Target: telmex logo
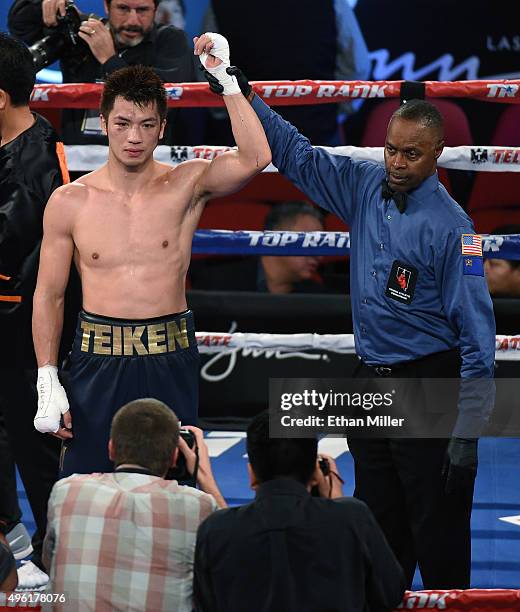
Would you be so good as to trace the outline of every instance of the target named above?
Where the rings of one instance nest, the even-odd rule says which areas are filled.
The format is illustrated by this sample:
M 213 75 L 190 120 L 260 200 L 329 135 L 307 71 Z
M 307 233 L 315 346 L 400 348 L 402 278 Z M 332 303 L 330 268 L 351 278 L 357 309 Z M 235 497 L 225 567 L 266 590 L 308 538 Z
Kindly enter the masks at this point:
M 520 147 L 515 149 L 495 149 L 493 153 L 493 162 L 500 164 L 520 164 Z
M 384 98 L 387 85 L 368 84 L 366 85 L 357 85 L 353 86 L 347 85 L 338 86 L 334 85 L 320 85 L 316 92 L 316 98 L 323 98 L 337 97 L 348 98 Z M 313 86 L 309 85 L 262 85 L 262 96 L 266 98 L 275 97 L 300 97 L 310 95 L 313 90 Z
M 180 100 L 183 94 L 183 88 L 181 87 L 167 87 L 166 89 L 167 97 L 168 99 L 173 100 Z

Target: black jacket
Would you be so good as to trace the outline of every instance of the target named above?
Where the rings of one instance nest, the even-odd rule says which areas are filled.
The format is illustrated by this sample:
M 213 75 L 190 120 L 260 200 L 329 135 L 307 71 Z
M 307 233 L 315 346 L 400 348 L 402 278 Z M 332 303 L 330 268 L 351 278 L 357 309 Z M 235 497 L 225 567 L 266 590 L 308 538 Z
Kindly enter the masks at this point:
M 43 230 L 42 225 L 45 205 L 52 192 L 63 183 L 64 179 L 57 152 L 57 136 L 51 125 L 41 116 L 35 114 L 36 122 L 14 140 L 0 147 L 0 368 L 20 367 L 31 368 L 35 363 L 31 334 L 32 299 L 36 283 L 40 248 Z
M 66 52 L 60 61 L 64 83 L 90 83 L 103 80 L 114 71 L 126 66 L 140 64 L 153 67 L 158 76 L 165 82 L 188 82 L 195 81 L 193 53 L 190 49 L 185 32 L 171 25 L 153 27 L 141 43 L 133 47 L 123 49 L 101 65 L 84 44 Z M 52 31 L 45 27 L 42 20 L 41 0 L 15 0 L 9 11 L 8 26 L 11 33 L 18 38 L 31 45 Z M 81 128 L 86 112 L 81 109 L 67 109 L 63 112 L 62 129 L 62 139 L 67 144 L 107 144 L 106 138 L 100 135 L 84 135 Z M 185 144 L 185 138 L 174 130 L 174 118 L 178 122 L 179 114 L 176 110 L 168 114 L 169 136 L 164 139 L 172 144 Z
M 402 570 L 369 509 L 363 502 L 352 498 L 334 500 L 312 497 L 303 486 L 291 478 L 279 478 L 261 484 L 252 503 L 215 512 L 200 525 L 197 536 L 194 570 L 194 599 L 197 612 L 270 612 L 274 610 L 289 612 L 379 612 L 393 610 L 400 602 L 406 589 Z

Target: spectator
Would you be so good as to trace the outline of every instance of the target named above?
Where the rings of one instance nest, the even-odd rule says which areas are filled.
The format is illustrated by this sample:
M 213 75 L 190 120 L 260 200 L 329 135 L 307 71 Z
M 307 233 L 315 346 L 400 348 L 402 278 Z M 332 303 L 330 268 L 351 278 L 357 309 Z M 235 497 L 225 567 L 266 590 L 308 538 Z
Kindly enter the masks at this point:
M 108 17 L 101 20 L 92 16 L 82 15 L 82 19 L 86 19 L 81 25 L 79 35 L 85 43 L 74 47 L 67 47 L 67 52 L 60 58 L 64 83 L 89 83 L 105 80 L 107 76 L 119 68 L 139 64 L 151 66 L 164 82 L 185 82 L 194 80 L 194 67 L 193 54 L 184 31 L 170 25 L 155 25 L 154 21 L 158 0 L 106 0 L 105 7 Z M 57 25 L 57 14 L 64 14 L 65 0 L 15 0 L 9 12 L 8 23 L 11 32 L 29 44 L 35 43 Z M 97 109 L 67 109 L 63 111 L 62 132 L 64 142 L 71 144 L 106 144 L 106 138 L 103 134 Z M 201 144 L 182 141 L 190 137 L 185 134 L 186 117 L 181 120 L 175 109 L 168 114 L 168 126 L 165 140 L 170 144 Z
M 185 15 L 186 13 L 184 0 L 161 0 L 157 8 L 155 19 L 156 24 L 171 25 L 184 31 L 186 20 Z
M 400 603 L 405 590 L 403 573 L 369 509 L 364 503 L 352 498 L 322 499 L 342 496 L 334 462 L 328 458 L 334 485 L 330 491 L 317 462 L 317 443 L 315 439 L 291 439 L 269 438 L 269 414 L 263 413 L 254 419 L 247 431 L 248 471 L 252 488 L 256 491 L 255 500 L 250 504 L 217 512 L 204 521 L 198 531 L 195 558 L 194 598 L 196 610 L 205 612 L 264 611 L 304 612 L 314 610 L 391 610 Z M 310 496 L 309 489 L 314 482 L 319 483 L 320 498 Z
M 520 260 L 511 260 L 492 258 L 486 258 L 484 261 L 484 269 L 490 293 L 493 297 L 499 297 L 520 298 Z M 500 226 L 494 229 L 490 234 L 497 235 L 520 234 L 520 224 L 510 224 Z
M 13 555 L 10 549 L 4 534 L 0 531 L 0 592 L 14 591 L 17 586 L 17 576 L 15 560 Z
M 200 430 L 191 426 L 198 448 L 198 484 L 204 492 L 164 479 L 169 468 L 176 463 L 179 451 L 184 454 L 188 471 L 194 472 L 196 455 L 179 436 L 179 422 L 171 410 L 155 398 L 130 401 L 114 415 L 108 449 L 115 466 L 114 473 L 77 475 L 58 481 L 53 489 L 49 503 L 49 525 L 44 546 L 44 558 L 50 573 L 51 593 L 66 593 L 66 603 L 55 608 L 68 610 L 101 609 L 118 610 L 191 611 L 193 555 L 197 526 L 219 506 L 226 507 L 213 477 L 207 450 Z
M 37 368 L 31 336 L 32 298 L 35 289 L 43 227 L 43 216 L 46 203 L 52 192 L 69 179 L 54 128 L 45 119 L 29 110 L 29 98 L 35 82 L 35 75 L 31 55 L 23 44 L 4 34 L 0 35 L 0 331 L 2 339 L 0 353 L 0 518 L 6 522 L 7 539 L 16 558 L 21 560 L 34 550 L 33 559 L 20 567 L 19 580 L 21 588 L 39 588 L 47 582 L 48 576 L 42 571 L 41 550 L 46 527 L 48 497 L 58 475 L 59 441 L 35 431 L 32 424 L 37 408 L 35 381 Z M 32 544 L 21 519 L 16 490 L 15 463 L 18 467 L 37 527 Z M 68 351 L 67 342 L 71 338 L 68 323 L 65 327 L 61 356 Z M 67 299 L 67 312 L 72 309 Z
M 190 274 L 193 288 L 228 291 L 256 291 L 277 294 L 300 293 L 329 293 L 330 289 L 319 281 L 318 270 L 322 257 L 306 255 L 304 256 L 278 256 L 248 257 L 223 263 L 217 260 L 191 262 Z M 324 231 L 323 215 L 320 210 L 306 202 L 288 202 L 273 206 L 265 221 L 264 230 L 301 232 Z

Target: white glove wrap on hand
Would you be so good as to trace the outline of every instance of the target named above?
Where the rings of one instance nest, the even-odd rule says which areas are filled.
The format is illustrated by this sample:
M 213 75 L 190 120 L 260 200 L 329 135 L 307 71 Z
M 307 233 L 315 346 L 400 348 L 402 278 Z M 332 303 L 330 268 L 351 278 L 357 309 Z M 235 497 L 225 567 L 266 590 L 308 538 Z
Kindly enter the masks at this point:
M 65 391 L 58 378 L 58 371 L 57 366 L 47 365 L 42 367 L 38 368 L 37 388 L 38 396 L 38 409 L 34 421 L 34 425 L 37 430 L 43 433 L 56 433 L 60 427 L 60 423 L 61 415 L 69 410 L 69 403 Z
M 211 50 L 211 54 L 223 62 L 216 67 L 209 68 L 206 64 L 209 54 L 204 52 L 199 56 L 201 63 L 208 72 L 215 77 L 224 88 L 223 95 L 231 95 L 241 93 L 236 77 L 228 74 L 226 70 L 230 65 L 230 53 L 228 41 L 225 37 L 216 33 L 208 32 L 204 34 L 215 44 Z

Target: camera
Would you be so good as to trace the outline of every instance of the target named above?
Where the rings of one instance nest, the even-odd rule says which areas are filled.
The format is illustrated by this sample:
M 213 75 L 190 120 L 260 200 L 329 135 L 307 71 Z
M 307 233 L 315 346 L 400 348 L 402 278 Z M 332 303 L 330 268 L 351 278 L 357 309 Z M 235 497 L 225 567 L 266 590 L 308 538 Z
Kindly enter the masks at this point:
M 195 466 L 195 472 L 193 475 L 188 471 L 184 454 L 179 450 L 177 457 L 177 463 L 169 469 L 165 479 L 172 480 L 176 480 L 181 484 L 188 484 L 191 486 L 195 486 L 196 480 L 196 473 L 198 465 Z M 190 430 L 181 428 L 179 432 L 180 437 L 186 442 L 187 446 L 191 449 L 195 448 L 197 452 L 195 435 Z
M 67 53 L 84 51 L 85 59 L 90 51 L 88 46 L 78 35 L 79 30 L 81 23 L 91 17 L 93 18 L 102 19 L 96 15 L 92 14 L 88 16 L 80 14 L 76 8 L 73 0 L 67 0 L 65 7 L 65 15 L 57 14 L 57 26 L 53 28 L 53 32 L 46 36 L 29 47 L 33 60 L 35 70 L 38 71 L 50 65 Z
M 318 462 L 320 468 L 324 476 L 326 477 L 330 475 L 330 466 L 329 462 L 327 458 L 321 457 Z

